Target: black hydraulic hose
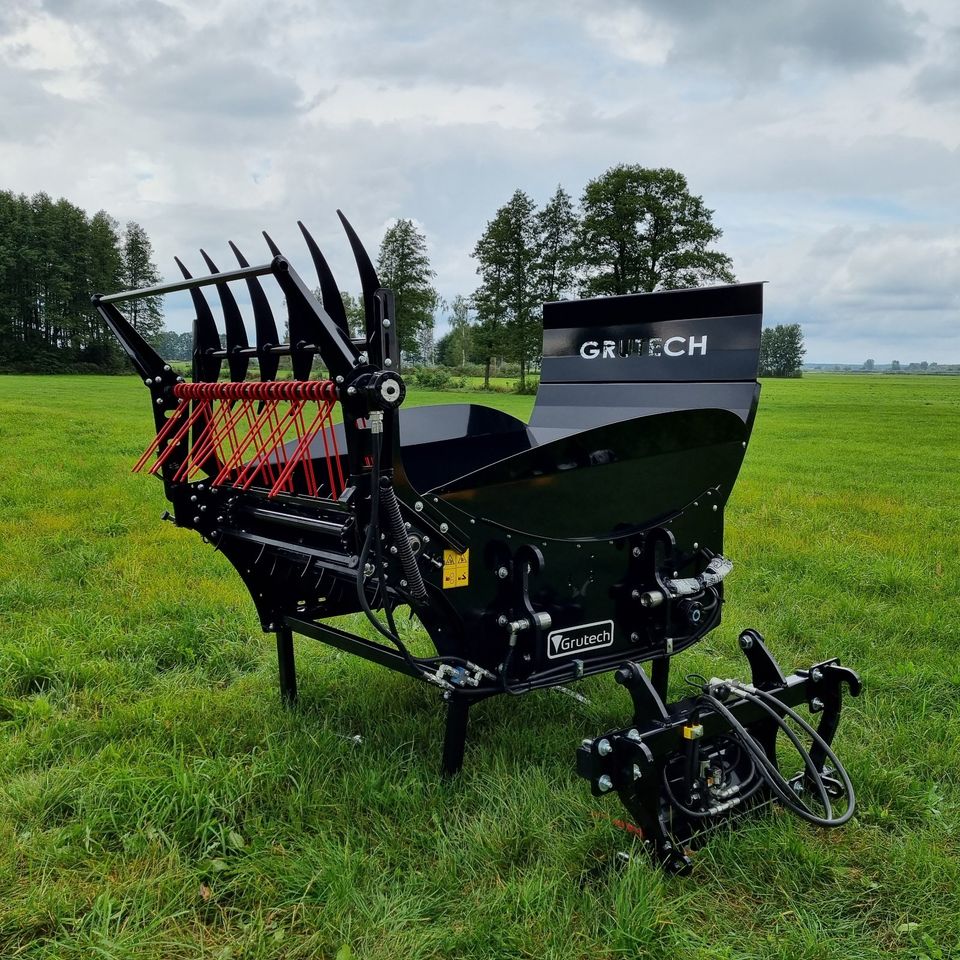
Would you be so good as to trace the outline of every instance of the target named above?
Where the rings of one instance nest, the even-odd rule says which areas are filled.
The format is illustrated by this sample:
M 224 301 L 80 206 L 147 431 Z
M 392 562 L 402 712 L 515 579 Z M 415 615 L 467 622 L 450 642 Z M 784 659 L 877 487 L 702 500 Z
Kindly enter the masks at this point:
M 829 746 L 803 718 L 776 698 L 762 691 L 735 685 L 734 689 L 746 700 L 764 709 L 776 723 L 779 729 L 787 734 L 800 754 L 817 787 L 827 813 L 826 817 L 818 816 L 798 800 L 787 782 L 761 746 L 732 713 L 716 696 L 704 691 L 702 701 L 727 720 L 732 730 L 757 765 L 758 772 L 773 792 L 788 809 L 814 825 L 829 827 L 840 826 L 852 817 L 855 807 L 855 796 L 850 778 Z M 839 816 L 834 818 L 821 775 L 798 739 L 787 724 L 785 716 L 776 713 L 772 706 L 779 707 L 785 714 L 798 723 L 834 764 L 840 776 L 847 799 L 847 809 Z
M 750 772 L 747 778 L 740 783 L 741 789 L 748 788 L 743 792 L 735 795 L 727 800 L 719 801 L 720 805 L 726 805 L 723 810 L 697 810 L 688 807 L 679 800 L 674 793 L 668 775 L 668 764 L 663 767 L 662 777 L 664 789 L 670 804 L 687 816 L 696 819 L 709 819 L 736 805 L 741 805 L 753 797 L 764 781 L 758 776 L 756 765 L 751 756 L 747 756 L 750 763 Z M 741 744 L 734 738 L 727 738 L 739 748 Z
M 831 761 L 834 769 L 841 781 L 844 791 L 848 798 L 848 807 L 839 819 L 835 818 L 831 825 L 837 826 L 847 822 L 853 815 L 855 808 L 855 794 L 852 782 L 845 768 L 824 738 L 820 736 L 816 729 L 796 711 L 765 691 L 758 689 L 747 691 L 737 686 L 738 692 L 746 694 L 748 699 L 755 697 L 783 710 L 785 714 L 796 722 L 811 738 L 814 744 L 820 747 L 827 759 Z
M 832 807 L 820 774 L 808 753 L 797 736 L 780 716 L 771 707 L 737 687 L 738 693 L 765 712 L 788 738 L 801 757 L 807 770 L 815 784 L 826 813 L 825 821 L 822 825 L 833 822 Z M 817 816 L 791 792 L 789 783 L 782 775 L 774 762 L 746 729 L 741 728 L 762 755 L 760 759 L 762 769 L 767 771 L 775 784 L 768 780 L 786 805 L 799 815 L 809 819 L 806 815 Z

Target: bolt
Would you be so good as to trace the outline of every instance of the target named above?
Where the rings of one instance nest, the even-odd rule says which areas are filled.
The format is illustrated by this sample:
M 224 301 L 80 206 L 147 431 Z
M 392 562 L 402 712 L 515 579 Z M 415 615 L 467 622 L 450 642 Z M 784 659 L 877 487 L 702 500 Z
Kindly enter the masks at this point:
M 693 545 L 693 549 L 699 549 L 699 545 L 700 546 L 698 542 L 694 542 Z
M 164 402 L 162 398 L 158 397 L 154 403 L 158 406 L 162 406 Z
M 506 579 L 509 575 L 509 571 L 505 566 L 501 566 L 497 571 L 498 578 L 502 580 Z
M 199 524 L 201 521 L 201 517 L 198 515 L 193 518 L 194 525 L 195 524 Z
M 404 579 L 401 579 L 400 584 L 401 587 L 405 588 L 408 586 L 408 582 Z
M 639 641 L 639 634 L 635 632 L 630 633 L 630 640 L 635 643 Z
M 414 505 L 415 512 L 422 512 L 423 508 L 423 504 L 422 501 L 416 501 Z
M 642 774 L 639 765 L 634 764 L 632 770 L 633 768 L 633 779 L 637 780 L 641 779 Z
M 717 504 L 713 504 L 712 509 L 715 513 L 718 509 L 718 505 Z
M 198 499 L 196 495 L 192 495 L 190 498 L 190 502 L 196 503 Z
M 390 554 L 393 555 L 397 555 L 398 553 L 398 548 L 394 545 L 392 545 L 389 550 Z
M 385 328 L 389 328 L 391 325 L 391 323 L 389 319 L 384 318 L 382 322 L 382 326 Z
M 149 378 L 148 378 L 144 380 L 145 384 L 145 385 L 150 386 L 153 384 L 153 380 Z
M 640 741 L 641 737 L 638 730 L 636 728 L 632 728 L 627 731 L 626 736 L 630 739 L 636 741 Z
M 593 742 L 590 738 L 586 738 L 582 740 L 581 745 L 584 748 L 588 750 L 592 748 Z
M 342 375 L 338 375 L 335 379 L 336 384 L 341 384 L 344 382 L 344 378 Z
M 810 703 L 810 709 L 811 713 L 817 713 L 821 712 L 824 708 L 824 703 L 822 699 L 814 696 Z
M 740 645 L 743 650 L 748 650 L 752 648 L 754 644 L 753 638 L 747 634 L 740 635 L 739 641 Z
M 602 792 L 607 792 L 612 789 L 613 785 L 611 778 L 607 775 L 602 775 L 597 782 L 598 789 Z
M 810 674 L 810 678 L 813 682 L 818 683 L 823 680 L 823 672 L 821 668 L 817 667 L 812 669 Z
M 164 365 L 163 367 L 163 371 L 166 372 L 170 372 L 171 369 L 169 365 Z
M 387 367 L 391 367 L 393 362 L 391 358 L 386 358 L 384 361 L 384 365 Z
M 449 529 L 448 523 L 444 522 L 442 523 L 441 523 L 439 528 L 441 533 L 447 533 Z
M 634 547 L 632 551 L 632 556 L 637 558 L 641 556 L 641 547 Z
M 347 389 L 347 395 L 352 396 L 356 394 L 356 388 L 350 385 Z
M 634 588 L 631 592 L 631 598 L 635 600 L 639 599 L 640 597 L 640 591 Z
M 597 743 L 597 752 L 599 756 L 604 757 L 609 755 L 613 749 L 609 741 L 604 738 Z

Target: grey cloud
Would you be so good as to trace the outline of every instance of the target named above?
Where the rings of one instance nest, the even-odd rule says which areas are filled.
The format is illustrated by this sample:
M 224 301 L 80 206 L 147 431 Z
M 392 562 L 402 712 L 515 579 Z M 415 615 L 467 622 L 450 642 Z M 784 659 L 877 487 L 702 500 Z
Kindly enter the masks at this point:
M 960 28 L 955 28 L 946 35 L 941 55 L 939 59 L 926 65 L 918 72 L 911 86 L 911 92 L 930 103 L 944 104 L 960 100 Z
M 784 0 L 759 5 L 751 0 L 734 0 L 721 4 L 708 0 L 677 3 L 672 0 L 642 0 L 617 4 L 621 10 L 638 9 L 673 28 L 674 36 L 670 59 L 688 66 L 713 65 L 741 78 L 752 73 L 767 75 L 793 63 L 856 70 L 880 64 L 904 62 L 922 47 L 919 30 L 923 17 L 908 11 L 895 0 Z
M 145 66 L 133 82 L 127 81 L 127 89 L 118 93 L 147 108 L 191 113 L 258 118 L 268 115 L 276 116 L 295 113 L 302 98 L 302 91 L 293 79 L 257 62 L 248 56 L 225 56 L 214 49 L 204 58 L 189 55 L 180 50 L 168 52 Z

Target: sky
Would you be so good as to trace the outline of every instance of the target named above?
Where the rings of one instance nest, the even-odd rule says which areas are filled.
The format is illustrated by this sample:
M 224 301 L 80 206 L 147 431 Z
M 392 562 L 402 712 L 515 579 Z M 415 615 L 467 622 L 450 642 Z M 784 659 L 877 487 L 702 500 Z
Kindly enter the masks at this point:
M 213 0 L 7 0 L 0 8 L 0 189 L 64 196 L 92 213 L 103 207 L 119 221 L 137 220 L 152 238 L 160 271 L 173 280 L 175 253 L 199 270 L 201 245 L 221 267 L 231 265 L 226 240 L 235 240 L 251 262 L 269 259 L 259 231 L 266 228 L 305 277 L 313 276 L 295 221 L 306 221 L 345 290 L 360 286 L 334 211 L 342 207 L 372 254 L 395 217 L 411 217 L 425 233 L 439 291 L 447 299 L 474 291 L 477 280 L 471 252 L 487 222 L 518 187 L 542 204 L 561 183 L 577 200 L 587 182 L 618 162 L 678 169 L 711 209 L 739 281 L 765 280 L 765 323 L 801 322 L 811 362 L 960 362 L 960 8 L 954 0 L 725 0 L 621 0 L 446 3 Z M 170 299 L 168 326 L 188 329 L 189 301 Z

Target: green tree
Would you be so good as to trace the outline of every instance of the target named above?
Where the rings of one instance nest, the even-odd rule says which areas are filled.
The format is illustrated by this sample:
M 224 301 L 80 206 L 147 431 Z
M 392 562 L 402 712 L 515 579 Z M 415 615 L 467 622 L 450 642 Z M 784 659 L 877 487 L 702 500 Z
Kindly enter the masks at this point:
M 378 261 L 378 272 L 380 283 L 394 291 L 397 333 L 400 348 L 403 353 L 415 353 L 423 337 L 425 328 L 432 331 L 435 312 L 439 299 L 431 283 L 435 273 L 431 268 L 427 253 L 425 237 L 409 219 L 400 219 L 388 228 L 381 243 Z
M 470 303 L 464 296 L 456 295 L 449 305 L 450 314 L 448 319 L 450 330 L 438 345 L 437 352 L 440 363 L 449 366 L 464 367 L 471 355 L 473 347 L 473 329 L 470 318 Z
M 522 191 L 518 189 L 488 224 L 474 251 L 481 283 L 473 298 L 479 321 L 474 343 L 485 353 L 485 387 L 489 384 L 490 360 L 499 353 L 519 363 L 521 385 L 525 384 L 525 376 L 530 363 L 539 356 L 542 344 L 539 223 L 535 203 Z
M 667 288 L 688 287 L 711 281 L 733 282 L 734 278 L 730 256 L 709 248 L 723 233 L 712 221 L 713 211 L 707 208 L 702 198 L 690 193 L 686 178 L 676 170 L 620 164 L 588 183 L 582 195 L 581 247 L 586 276 L 582 289 L 586 295 L 623 294 Z
M 864 363 L 863 367 L 864 371 L 873 372 L 875 368 L 875 363 L 874 359 L 867 359 Z
M 557 191 L 537 215 L 539 235 L 538 265 L 540 296 L 543 301 L 560 300 L 574 289 L 577 270 L 581 257 L 578 241 L 579 222 L 570 195 L 558 184 Z
M 897 360 L 893 360 L 891 363 L 891 371 L 898 372 L 901 370 L 901 363 Z
M 800 324 L 794 323 L 763 329 L 761 336 L 759 366 L 759 376 L 774 377 L 795 377 L 800 375 L 805 349 L 802 331 Z
M 130 290 L 148 287 L 160 283 L 161 276 L 153 261 L 152 244 L 144 229 L 137 222 L 131 221 L 126 224 L 122 246 L 122 283 L 124 288 Z M 163 319 L 162 301 L 161 297 L 150 297 L 131 301 L 124 304 L 128 320 L 146 340 L 151 341 L 161 332 Z

